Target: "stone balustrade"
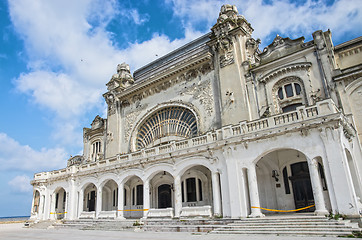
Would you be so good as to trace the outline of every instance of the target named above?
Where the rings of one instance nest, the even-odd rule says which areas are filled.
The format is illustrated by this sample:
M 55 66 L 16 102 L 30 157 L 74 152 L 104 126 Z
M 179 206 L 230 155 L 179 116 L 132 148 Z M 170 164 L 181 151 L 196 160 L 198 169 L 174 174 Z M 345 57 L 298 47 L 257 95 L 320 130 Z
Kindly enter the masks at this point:
M 54 171 L 38 173 L 34 176 L 34 181 L 55 177 L 76 172 L 74 169 L 75 168 L 79 171 L 85 171 L 105 165 L 109 165 L 110 163 L 125 166 L 134 164 L 135 159 L 139 163 L 141 159 L 158 155 L 170 153 L 197 146 L 201 146 L 207 144 L 251 133 L 256 133 L 263 130 L 279 127 L 319 117 L 325 116 L 340 112 L 331 99 L 327 99 L 316 103 L 316 105 L 306 107 L 304 106 L 299 107 L 294 111 L 276 115 L 265 118 L 252 121 L 244 121 L 239 123 L 239 124 L 226 126 L 220 129 L 190 139 L 173 142 L 163 145 L 126 154 L 122 154 L 96 162 L 86 163 L 79 166 L 70 166 L 66 168 Z

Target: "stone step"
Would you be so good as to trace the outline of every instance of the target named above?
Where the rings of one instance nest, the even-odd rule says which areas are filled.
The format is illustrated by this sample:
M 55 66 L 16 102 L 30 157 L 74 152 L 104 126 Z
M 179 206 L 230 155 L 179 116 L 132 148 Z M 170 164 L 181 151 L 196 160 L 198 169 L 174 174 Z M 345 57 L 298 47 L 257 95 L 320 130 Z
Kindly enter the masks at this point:
M 218 220 L 216 221 L 212 220 L 208 221 L 202 220 L 204 221 L 196 220 L 180 220 L 162 221 L 159 220 L 155 221 L 151 220 L 147 220 L 143 222 L 145 223 L 144 224 L 149 226 L 156 225 L 224 225 L 229 224 L 234 222 L 234 220 Z
M 352 234 L 352 231 L 332 231 L 303 231 L 295 230 L 283 231 L 279 230 L 271 231 L 270 230 L 266 231 L 246 231 L 248 230 L 240 231 L 224 231 L 214 230 L 209 233 L 211 234 L 239 234 L 252 235 L 256 235 L 260 234 L 264 235 L 268 234 L 269 235 L 284 235 L 289 236 L 287 235 L 300 236 L 329 236 L 347 236 Z
M 231 223 L 227 225 L 232 226 L 253 226 L 257 225 L 260 226 L 277 225 L 281 225 L 298 226 L 303 225 L 310 226 L 319 225 L 338 226 L 340 225 L 344 226 L 345 224 L 341 222 L 288 222 L 261 222 L 257 223 L 245 222 L 243 223 Z
M 299 229 L 303 228 L 304 229 L 319 228 L 323 228 L 328 229 L 326 228 L 333 229 L 352 228 L 351 226 L 339 225 L 304 225 L 292 226 L 287 224 L 283 224 L 277 225 L 270 224 L 266 225 L 247 225 L 243 226 L 239 225 L 235 226 L 235 225 L 230 226 L 230 225 L 223 226 L 219 226 L 219 228 L 226 229 L 236 229 L 255 228 L 261 228 L 265 229 L 270 228 L 288 228 Z

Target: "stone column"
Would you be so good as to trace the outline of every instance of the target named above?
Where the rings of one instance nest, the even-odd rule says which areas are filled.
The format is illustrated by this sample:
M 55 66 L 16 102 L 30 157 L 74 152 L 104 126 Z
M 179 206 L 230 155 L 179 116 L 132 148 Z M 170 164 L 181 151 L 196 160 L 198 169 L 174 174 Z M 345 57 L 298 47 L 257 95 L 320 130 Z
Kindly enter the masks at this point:
M 221 216 L 221 203 L 220 190 L 219 177 L 219 173 L 217 172 L 212 172 L 212 183 L 213 195 L 213 199 L 214 215 L 217 216 Z
M 44 195 L 40 193 L 39 205 L 39 209 L 38 213 L 39 219 L 43 220 L 44 214 L 44 200 L 45 196 Z
M 123 182 L 118 185 L 118 203 L 117 210 L 118 208 L 117 218 L 120 219 L 125 219 L 124 216 L 124 210 L 123 212 L 124 208 L 124 184 Z
M 144 181 L 144 185 L 142 186 L 144 186 L 143 195 L 143 210 L 144 210 L 143 214 L 143 218 L 147 218 L 147 214 L 150 207 L 150 197 L 149 184 L 149 180 L 145 180 L 147 181 Z
M 96 203 L 96 207 L 95 211 L 96 211 L 95 217 L 98 218 L 100 213 L 102 209 L 102 188 L 100 185 L 97 190 Z
M 31 208 L 31 217 L 32 217 L 36 214 L 37 216 L 35 217 L 39 218 L 39 205 L 38 207 L 38 211 L 37 215 L 36 212 L 34 210 L 35 196 L 36 191 L 33 190 L 33 194 Z
M 324 197 L 323 194 L 323 189 L 321 183 L 321 181 L 318 169 L 318 162 L 314 159 L 309 160 L 308 158 L 308 164 L 310 175 L 311 183 L 313 191 L 314 198 L 315 204 L 315 214 L 318 215 L 328 215 L 328 211 L 326 210 Z
M 70 179 L 70 184 L 69 198 L 66 198 L 66 202 L 68 206 L 68 209 L 66 209 L 67 215 L 67 219 L 74 220 L 76 217 L 76 208 L 78 199 L 77 198 L 77 194 L 76 190 L 75 179 L 73 178 Z
M 174 194 L 175 204 L 174 214 L 176 218 L 179 218 L 180 216 L 181 211 L 182 207 L 182 201 L 181 184 L 181 178 L 180 176 L 176 176 L 174 180 Z
M 56 218 L 56 213 L 55 204 L 56 198 L 56 194 L 55 192 L 51 195 L 51 199 L 50 214 L 50 219 L 55 220 Z M 59 202 L 58 203 L 59 205 Z
M 84 190 L 82 189 L 77 193 L 79 193 L 78 206 L 78 210 L 76 215 L 79 220 L 79 216 L 80 218 L 82 211 L 83 213 L 84 205 Z
M 256 170 L 256 165 L 254 164 L 248 168 L 248 177 L 249 187 L 250 201 L 251 207 L 261 207 L 260 204 L 259 196 L 257 179 Z M 262 214 L 260 208 L 251 208 L 251 212 L 250 217 L 264 217 L 264 214 Z

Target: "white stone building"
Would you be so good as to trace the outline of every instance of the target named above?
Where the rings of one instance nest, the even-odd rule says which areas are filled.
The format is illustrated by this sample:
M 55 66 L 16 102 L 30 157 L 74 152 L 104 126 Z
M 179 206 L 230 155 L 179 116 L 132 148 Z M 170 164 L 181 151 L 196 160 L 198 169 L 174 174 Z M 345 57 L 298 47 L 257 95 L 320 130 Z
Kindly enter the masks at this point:
M 362 158 L 360 143 L 362 136 L 362 37 L 334 46 L 331 40 L 331 32 L 314 31 L 312 41 L 305 42 L 303 37 L 294 40 L 277 36 L 272 43 L 261 52 L 258 47 L 259 41 L 252 38 L 253 29 L 244 17 L 239 15 L 235 6 L 223 5 L 218 20 L 209 33 L 199 38 L 147 65 L 131 74 L 128 64 L 118 64 L 116 73 L 107 84 L 108 90 L 104 95 L 108 108 L 107 118 L 96 117 L 89 128 L 84 128 L 84 155 L 70 158 L 66 168 L 49 172 L 36 173 L 32 182 L 34 190 L 31 218 L 42 220 L 49 219 L 108 218 L 195 217 L 262 217 L 265 211 L 255 207 L 284 210 L 313 206 L 304 210 L 318 214 L 339 213 L 358 218 L 361 213 L 362 184 L 361 180 Z

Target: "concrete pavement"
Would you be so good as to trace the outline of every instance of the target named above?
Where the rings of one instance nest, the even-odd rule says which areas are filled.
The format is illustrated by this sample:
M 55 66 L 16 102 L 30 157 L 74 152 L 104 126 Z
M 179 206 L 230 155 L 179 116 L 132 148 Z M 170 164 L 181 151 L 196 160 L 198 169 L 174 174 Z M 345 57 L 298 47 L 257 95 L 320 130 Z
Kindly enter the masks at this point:
M 118 239 L 127 240 L 187 240 L 254 240 L 331 240 L 344 239 L 346 238 L 324 237 L 309 237 L 287 236 L 259 235 L 226 235 L 199 233 L 184 233 L 148 232 L 115 231 L 102 231 L 92 230 L 88 231 L 71 229 L 42 229 L 24 228 L 24 223 L 15 223 L 11 224 L 0 224 L 0 240 L 76 240 L 120 240 Z

